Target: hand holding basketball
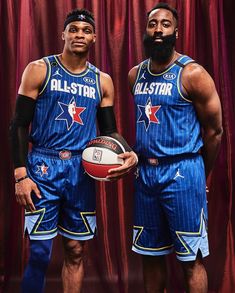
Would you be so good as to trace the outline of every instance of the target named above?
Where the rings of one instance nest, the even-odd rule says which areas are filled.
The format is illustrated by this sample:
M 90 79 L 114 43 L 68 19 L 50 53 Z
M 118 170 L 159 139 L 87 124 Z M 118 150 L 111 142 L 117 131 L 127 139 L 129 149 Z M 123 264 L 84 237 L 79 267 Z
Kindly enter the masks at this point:
M 100 136 L 91 140 L 87 145 L 82 154 L 82 160 L 83 166 L 87 174 L 93 178 L 100 181 L 108 181 L 115 180 L 120 178 L 127 173 L 137 164 L 138 160 L 137 155 L 133 152 L 126 152 L 122 144 L 117 140 L 111 137 L 107 136 Z
M 126 152 L 122 154 L 119 155 L 119 159 L 120 158 L 124 160 L 124 164 L 119 167 L 110 169 L 108 172 L 109 176 L 108 174 L 107 179 L 111 180 L 115 180 L 120 178 L 127 174 L 128 173 L 136 166 L 138 162 L 138 158 L 136 154 L 132 151 L 130 152 Z
M 125 150 L 121 143 L 115 139 L 111 137 L 105 136 L 100 136 L 91 140 L 87 145 L 82 154 L 82 163 L 85 170 L 88 175 L 97 180 L 104 181 L 110 181 L 106 177 L 108 174 L 108 170 L 114 168 L 120 167 L 124 163 L 123 159 L 119 158 L 118 155 L 123 153 Z

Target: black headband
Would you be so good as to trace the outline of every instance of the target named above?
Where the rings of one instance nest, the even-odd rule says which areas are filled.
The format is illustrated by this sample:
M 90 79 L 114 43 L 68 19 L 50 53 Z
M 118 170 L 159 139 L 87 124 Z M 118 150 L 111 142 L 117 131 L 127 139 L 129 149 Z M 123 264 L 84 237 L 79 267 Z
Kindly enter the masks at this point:
M 64 25 L 64 30 L 68 24 L 75 21 L 83 21 L 88 23 L 92 25 L 95 31 L 95 24 L 94 20 L 90 17 L 84 14 L 79 14 L 77 15 L 72 15 L 65 20 Z

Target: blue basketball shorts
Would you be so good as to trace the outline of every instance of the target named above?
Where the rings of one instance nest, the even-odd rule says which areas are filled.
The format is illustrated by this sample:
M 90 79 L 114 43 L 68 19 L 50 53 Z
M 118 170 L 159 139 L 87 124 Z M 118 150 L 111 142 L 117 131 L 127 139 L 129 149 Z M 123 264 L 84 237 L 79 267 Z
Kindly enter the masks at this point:
M 84 172 L 81 161 L 81 152 L 73 153 L 66 151 L 60 152 L 36 148 L 28 155 L 27 170 L 29 176 L 37 185 L 40 191 L 42 198 L 38 198 L 32 193 L 32 199 L 36 209 L 35 212 L 25 211 L 25 231 L 32 240 L 41 240 L 54 238 L 58 233 L 68 238 L 76 240 L 86 240 L 94 237 L 96 230 L 96 212 L 95 181 Z
M 135 205 L 133 235 L 133 243 L 132 250 L 140 254 L 156 256 L 165 255 L 175 251 L 177 258 L 182 261 L 191 261 L 195 260 L 199 250 L 203 258 L 209 254 L 207 227 L 207 222 L 208 216 L 207 212 L 206 185 L 204 165 L 202 157 L 198 154 L 179 157 L 162 160 L 157 166 L 148 161 L 140 162 L 136 175 L 135 186 Z

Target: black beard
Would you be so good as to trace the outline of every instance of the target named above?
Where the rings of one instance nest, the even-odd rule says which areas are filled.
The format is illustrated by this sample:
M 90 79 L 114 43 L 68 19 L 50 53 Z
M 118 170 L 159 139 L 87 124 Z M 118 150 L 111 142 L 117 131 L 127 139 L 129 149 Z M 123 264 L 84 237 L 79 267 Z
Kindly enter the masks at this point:
M 172 54 L 175 46 L 176 40 L 176 33 L 175 31 L 172 35 L 162 36 L 162 33 L 155 34 L 154 36 L 150 36 L 145 33 L 143 38 L 143 42 L 146 56 L 147 58 L 151 58 L 152 60 L 162 64 L 163 63 L 167 62 Z M 155 42 L 156 35 L 162 39 L 162 42 Z

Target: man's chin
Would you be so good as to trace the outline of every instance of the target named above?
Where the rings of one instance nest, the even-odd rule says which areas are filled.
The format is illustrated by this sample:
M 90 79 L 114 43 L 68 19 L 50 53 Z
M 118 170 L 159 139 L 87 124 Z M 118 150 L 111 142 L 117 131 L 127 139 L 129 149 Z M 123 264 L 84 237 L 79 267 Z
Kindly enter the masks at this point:
M 86 54 L 87 54 L 88 51 L 87 48 L 77 48 L 72 50 L 73 54 L 77 55 Z
M 150 58 L 154 61 L 158 62 L 159 63 L 163 63 L 167 62 L 172 55 L 173 53 L 173 48 L 170 50 L 164 50 L 152 52 L 150 55 Z
M 146 34 L 144 34 L 144 38 L 143 40 L 146 57 L 149 58 L 149 57 L 153 60 L 157 62 L 162 63 L 167 62 L 174 50 L 176 38 L 175 32 L 171 35 L 165 36 L 166 37 L 154 36 L 156 37 L 151 37 Z

